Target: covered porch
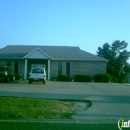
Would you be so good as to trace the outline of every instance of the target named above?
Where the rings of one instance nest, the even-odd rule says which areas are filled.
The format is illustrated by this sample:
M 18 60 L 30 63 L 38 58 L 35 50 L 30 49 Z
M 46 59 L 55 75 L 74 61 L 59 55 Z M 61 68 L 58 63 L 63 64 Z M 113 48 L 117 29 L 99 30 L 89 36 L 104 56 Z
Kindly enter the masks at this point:
M 34 66 L 41 66 L 45 68 L 47 76 L 47 80 L 50 80 L 50 66 L 51 62 L 49 61 L 51 61 L 51 57 L 49 56 L 44 52 L 40 49 L 38 48 L 37 48 L 31 52 L 24 57 L 24 79 L 27 79 L 28 77 L 28 75 L 33 65 Z

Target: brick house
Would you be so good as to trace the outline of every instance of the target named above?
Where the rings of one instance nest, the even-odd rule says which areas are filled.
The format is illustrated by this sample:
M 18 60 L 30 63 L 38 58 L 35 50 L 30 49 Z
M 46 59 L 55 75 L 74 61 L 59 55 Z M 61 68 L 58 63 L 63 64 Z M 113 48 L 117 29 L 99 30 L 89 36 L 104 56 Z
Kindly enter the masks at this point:
M 59 75 L 62 74 L 66 74 L 73 78 L 76 74 L 88 74 L 92 76 L 99 73 L 106 73 L 106 64 L 108 60 L 97 56 L 82 50 L 78 47 L 64 46 L 41 46 L 21 45 L 9 45 L 4 48 L 0 48 L 0 66 L 4 66 L 6 65 L 11 67 L 14 73 L 25 79 L 27 79 L 29 73 L 31 69 L 31 67 L 40 66 L 44 67 L 46 69 L 47 75 L 48 80 L 55 78 Z

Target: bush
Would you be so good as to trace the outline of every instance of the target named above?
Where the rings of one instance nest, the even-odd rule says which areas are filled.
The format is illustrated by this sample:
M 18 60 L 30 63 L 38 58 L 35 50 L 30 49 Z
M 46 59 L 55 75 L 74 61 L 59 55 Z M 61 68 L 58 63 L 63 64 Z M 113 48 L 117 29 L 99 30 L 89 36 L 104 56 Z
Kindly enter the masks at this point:
M 104 75 L 103 80 L 105 82 L 110 82 L 111 80 L 111 76 L 108 74 L 104 74 L 103 77 Z
M 19 80 L 20 78 L 19 74 L 18 73 L 14 73 L 15 79 L 15 80 Z
M 112 81 L 111 80 L 111 76 L 108 74 L 96 74 L 94 77 L 94 82 L 104 82 L 104 83 Z
M 96 74 L 94 77 L 94 82 L 103 82 L 103 78 L 102 74 Z
M 90 75 L 76 75 L 74 79 L 75 82 L 91 82 L 91 78 Z
M 58 81 L 70 81 L 70 77 L 67 75 L 59 75 L 57 78 Z

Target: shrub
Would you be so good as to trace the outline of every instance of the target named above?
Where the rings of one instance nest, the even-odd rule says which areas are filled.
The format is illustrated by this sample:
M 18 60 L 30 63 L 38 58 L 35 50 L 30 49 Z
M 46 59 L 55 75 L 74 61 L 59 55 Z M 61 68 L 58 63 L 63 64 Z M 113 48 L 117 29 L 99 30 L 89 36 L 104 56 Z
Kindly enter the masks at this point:
M 20 78 L 19 74 L 18 73 L 14 73 L 15 79 L 15 80 L 19 80 Z
M 108 74 L 96 74 L 94 77 L 94 81 L 97 82 L 104 82 L 105 83 L 106 82 L 110 82 L 111 80 L 111 76 Z
M 67 75 L 59 75 L 57 78 L 58 81 L 70 81 L 70 77 Z
M 75 75 L 74 81 L 77 82 L 91 82 L 91 78 L 90 75 Z
M 94 82 L 103 82 L 103 78 L 102 74 L 96 74 L 94 77 Z
M 103 77 L 103 81 L 106 82 L 110 82 L 111 80 L 111 76 L 108 74 L 104 74 Z

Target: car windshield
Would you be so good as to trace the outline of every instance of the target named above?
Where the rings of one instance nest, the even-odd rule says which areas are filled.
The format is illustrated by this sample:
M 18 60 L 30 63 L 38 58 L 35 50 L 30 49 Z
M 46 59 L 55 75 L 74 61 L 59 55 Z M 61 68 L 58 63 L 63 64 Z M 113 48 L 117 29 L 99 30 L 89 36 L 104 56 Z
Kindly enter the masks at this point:
M 41 68 L 35 68 L 37 69 L 33 69 L 32 72 L 33 73 L 44 73 L 44 70 Z
M 0 72 L 4 72 L 5 71 L 4 67 L 0 67 Z

